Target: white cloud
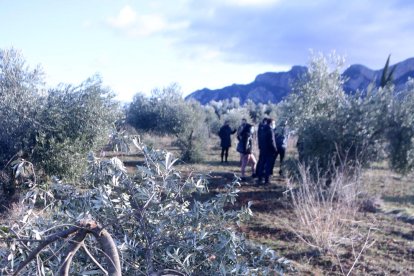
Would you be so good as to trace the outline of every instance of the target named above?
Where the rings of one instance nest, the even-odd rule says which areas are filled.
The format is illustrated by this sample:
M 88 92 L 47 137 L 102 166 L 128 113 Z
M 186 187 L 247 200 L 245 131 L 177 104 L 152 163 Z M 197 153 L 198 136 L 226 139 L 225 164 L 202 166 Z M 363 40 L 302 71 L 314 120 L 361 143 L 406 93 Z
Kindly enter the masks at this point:
M 167 23 L 163 17 L 159 15 L 155 14 L 149 14 L 145 15 L 142 15 L 138 17 L 136 24 L 126 32 L 131 36 L 148 36 L 155 33 L 165 30 L 167 26 Z
M 339 54 L 347 54 L 349 63 L 360 63 L 373 67 L 382 66 L 387 56 L 391 51 L 396 61 L 412 56 L 412 51 L 407 48 L 414 43 L 414 24 L 412 18 L 412 4 L 402 0 L 379 5 L 374 0 L 338 2 L 326 0 L 306 1 L 260 0 L 213 0 L 201 3 L 202 9 L 198 8 L 199 1 L 191 2 L 192 13 L 187 15 L 193 19 L 185 33 L 177 39 L 177 48 L 186 56 L 193 57 L 199 54 L 198 49 L 207 49 L 220 52 L 220 59 L 224 61 L 244 63 L 259 62 L 270 64 L 305 64 L 309 57 L 309 48 L 328 53 L 336 49 Z M 239 5 L 251 5 L 242 7 Z M 215 12 L 209 13 L 210 9 Z
M 100 69 L 103 67 L 106 67 L 110 65 L 112 61 L 111 60 L 110 56 L 107 52 L 103 51 L 102 51 L 98 53 L 98 54 L 93 60 L 91 65 L 95 68 Z
M 219 51 L 213 50 L 207 50 L 201 55 L 202 59 L 209 60 L 213 60 L 219 58 L 221 54 Z
M 121 31 L 131 37 L 144 37 L 166 31 L 170 31 L 182 29 L 189 27 L 189 22 L 184 20 L 175 22 L 173 21 L 169 21 L 166 17 L 161 14 L 156 13 L 138 14 L 131 7 L 127 5 L 121 9 L 116 17 L 110 17 L 107 21 L 109 25 L 113 28 Z
M 128 5 L 124 7 L 123 7 L 120 11 L 116 17 L 110 17 L 108 20 L 109 25 L 116 28 L 125 28 L 131 26 L 136 20 L 136 16 L 137 18 L 136 12 Z
M 241 6 L 263 6 L 276 4 L 282 1 L 280 0 L 226 0 L 225 2 L 228 4 L 232 5 Z
M 82 23 L 82 27 L 86 28 L 87 29 L 91 28 L 93 25 L 92 21 L 88 19 L 89 20 L 84 20 Z

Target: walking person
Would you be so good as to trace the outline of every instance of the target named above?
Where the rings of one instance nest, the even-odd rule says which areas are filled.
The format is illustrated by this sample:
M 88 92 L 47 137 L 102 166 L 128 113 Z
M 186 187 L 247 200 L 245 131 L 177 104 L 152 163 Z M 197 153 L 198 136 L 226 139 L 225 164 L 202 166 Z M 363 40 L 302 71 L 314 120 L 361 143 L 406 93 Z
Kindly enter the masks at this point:
M 237 129 L 237 136 L 236 136 L 238 141 L 240 142 L 240 141 L 242 137 L 241 138 L 241 133 L 243 132 L 245 125 L 246 127 L 247 121 L 244 117 L 243 119 L 242 117 L 241 124 Z M 241 167 L 242 161 L 242 156 L 240 153 L 240 160 L 239 164 Z
M 252 176 L 254 179 L 255 175 L 256 166 L 257 162 L 256 159 L 253 153 L 253 139 L 254 129 L 253 125 L 249 124 L 246 123 L 246 124 L 243 130 L 240 134 L 240 140 L 238 145 L 237 148 L 241 155 L 241 180 L 245 180 L 246 178 L 245 171 L 246 173 L 246 166 L 250 165 L 251 166 Z
M 269 178 L 272 174 L 273 168 L 275 162 L 275 158 L 277 150 L 274 133 L 273 132 L 274 126 L 275 128 L 275 123 L 273 119 L 267 119 L 265 124 L 263 126 L 260 135 L 258 132 L 258 139 L 260 152 L 259 155 L 259 159 L 260 167 L 258 166 L 256 170 L 257 175 L 258 179 L 258 185 L 261 185 L 263 180 L 265 185 L 270 184 Z
M 264 154 L 260 154 L 262 153 L 261 149 L 263 142 L 264 127 L 268 124 L 268 118 L 263 118 L 262 122 L 259 123 L 257 133 L 257 137 L 259 152 L 259 156 L 258 161 L 256 167 L 256 176 L 259 177 L 259 176 L 264 174 Z
M 228 153 L 229 149 L 231 146 L 231 135 L 235 133 L 236 133 L 236 129 L 234 130 L 233 131 L 229 125 L 229 121 L 225 121 L 223 126 L 220 129 L 218 134 L 221 140 L 221 163 L 226 162 L 227 164 L 228 160 Z

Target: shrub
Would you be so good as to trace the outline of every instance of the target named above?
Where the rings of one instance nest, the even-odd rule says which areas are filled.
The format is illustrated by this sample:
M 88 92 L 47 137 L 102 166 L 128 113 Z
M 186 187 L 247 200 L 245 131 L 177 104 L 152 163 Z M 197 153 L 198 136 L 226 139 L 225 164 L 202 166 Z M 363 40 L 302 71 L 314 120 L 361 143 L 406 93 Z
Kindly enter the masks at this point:
M 301 228 L 296 228 L 299 232 L 301 238 L 311 245 L 322 251 L 331 250 L 340 243 L 343 238 L 347 236 L 358 209 L 358 195 L 361 189 L 360 179 L 359 175 L 354 174 L 350 175 L 346 172 L 340 170 L 336 168 L 336 173 L 330 176 L 330 185 L 326 187 L 326 176 L 320 175 L 315 181 L 309 169 L 300 164 L 299 169 L 299 178 L 297 183 L 289 179 L 288 184 L 292 198 L 292 202 L 297 220 Z
M 198 102 L 192 101 L 182 106 L 180 109 L 183 114 L 186 114 L 186 121 L 182 123 L 187 127 L 181 132 L 177 134 L 177 138 L 176 145 L 180 148 L 181 152 L 181 160 L 189 162 L 198 162 L 204 160 L 206 151 L 208 134 L 208 127 L 205 123 L 205 114 L 202 108 Z
M 213 107 L 209 105 L 207 105 L 203 107 L 203 108 L 205 115 L 205 121 L 208 132 L 208 135 L 210 139 L 212 134 L 216 135 L 218 133 L 221 126 L 221 121 L 220 123 L 219 119 L 215 113 Z
M 206 189 L 203 176 L 186 178 L 174 169 L 174 161 L 169 153 L 150 149 L 140 142 L 134 141 L 145 158 L 145 164 L 138 166 L 134 177 L 128 176 L 120 159 L 101 160 L 90 154 L 89 159 L 89 168 L 84 187 L 89 186 L 91 190 L 77 191 L 57 182 L 51 185 L 51 189 L 45 193 L 35 187 L 26 197 L 29 203 L 35 203 L 41 194 L 46 201 L 44 210 L 35 216 L 30 208 L 25 210 L 26 217 L 22 220 L 10 222 L 18 237 L 27 241 L 13 242 L 4 254 L 7 258 L 0 258 L 1 273 L 7 273 L 23 263 L 28 249 L 34 250 L 38 245 L 30 240 L 34 238 L 50 241 L 53 235 L 61 236 L 64 231 L 72 231 L 72 225 L 81 225 L 86 232 L 91 230 L 81 222 L 86 220 L 95 221 L 112 236 L 120 256 L 123 275 L 162 275 L 168 272 L 177 275 L 249 275 L 253 274 L 264 275 L 280 273 L 283 259 L 278 259 L 273 251 L 250 243 L 235 231 L 239 223 L 247 219 L 252 214 L 248 207 L 238 211 L 226 211 L 227 206 L 235 202 L 237 195 L 237 182 L 228 185 L 224 192 L 208 200 L 201 202 L 193 197 Z M 71 251 L 60 249 L 67 244 L 72 244 L 76 236 L 65 240 L 59 239 L 48 243 L 49 250 L 38 253 L 37 261 L 28 263 L 24 273 L 50 273 L 57 271 Z M 105 256 L 101 253 L 94 239 L 83 239 L 82 252 L 73 257 L 70 274 L 103 273 L 96 263 L 105 264 Z M 8 225 L 1 228 L 1 234 L 11 233 Z M 52 190 L 55 197 L 51 198 Z M 62 224 L 56 226 L 56 221 Z M 14 234 L 6 235 L 12 238 Z M 95 262 L 89 256 L 94 256 Z
M 133 100 L 127 109 L 127 123 L 131 124 L 136 129 L 161 135 L 171 134 L 175 135 L 184 131 L 186 121 L 188 114 L 184 112 L 181 112 L 181 109 L 186 103 L 182 97 L 179 88 L 175 83 L 162 89 L 153 89 L 151 97 L 148 98 L 141 94 L 135 95 Z
M 361 204 L 360 196 L 362 191 L 362 186 L 360 174 L 354 170 L 349 170 L 345 167 L 340 167 L 334 166 L 333 171 L 329 176 L 319 174 L 316 179 L 306 166 L 300 165 L 297 182 L 290 179 L 288 183 L 292 200 L 293 210 L 295 216 L 291 228 L 303 242 L 316 249 L 319 254 L 329 255 L 335 257 L 343 275 L 349 275 L 362 254 L 372 241 L 371 230 L 370 228 L 365 235 L 365 230 L 361 227 L 357 219 L 357 213 Z M 345 249 L 351 257 L 354 252 L 354 261 L 351 267 L 347 267 L 343 265 L 348 262 L 344 262 L 338 257 Z M 330 185 L 326 186 L 327 177 Z M 355 254 L 356 250 L 360 251 L 358 255 Z

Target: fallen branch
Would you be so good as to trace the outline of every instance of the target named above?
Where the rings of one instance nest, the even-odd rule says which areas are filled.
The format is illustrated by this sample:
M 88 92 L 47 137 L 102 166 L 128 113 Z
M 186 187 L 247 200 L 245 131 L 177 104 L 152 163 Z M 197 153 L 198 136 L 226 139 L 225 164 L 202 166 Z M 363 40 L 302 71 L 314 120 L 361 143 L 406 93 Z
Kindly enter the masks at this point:
M 76 253 L 82 245 L 85 238 L 87 234 L 87 231 L 83 229 L 80 229 L 69 243 L 71 243 L 71 244 L 67 249 L 64 255 L 66 257 L 63 259 L 63 263 L 62 263 L 59 271 L 59 275 L 66 276 L 70 275 L 69 274 L 70 265 L 71 265 L 73 258 Z
M 81 220 L 78 225 L 54 234 L 42 241 L 19 266 L 13 275 L 18 275 L 21 270 L 37 256 L 48 245 L 60 239 L 66 239 L 70 234 L 75 234 L 64 254 L 62 263 L 59 270 L 59 275 L 65 276 L 69 275 L 69 270 L 74 256 L 81 246 L 84 248 L 86 253 L 99 268 L 108 275 L 115 276 L 121 276 L 121 266 L 118 251 L 115 243 L 108 231 L 103 228 L 93 220 L 88 219 L 86 220 Z M 99 243 L 107 262 L 108 270 L 106 271 L 88 251 L 83 242 L 88 234 L 92 234 Z
M 22 262 L 13 275 L 18 275 L 19 272 L 31 261 L 38 255 L 43 248 L 54 242 L 59 239 L 63 239 L 68 237 L 71 234 L 75 233 L 79 228 L 77 227 L 72 227 L 70 228 L 62 231 L 52 235 L 44 240 L 35 250 L 30 253 L 26 260 Z
M 91 232 L 97 240 L 101 247 L 108 262 L 108 274 L 112 276 L 121 276 L 121 266 L 119 257 L 116 245 L 114 241 L 107 230 L 103 229 L 97 225 Z

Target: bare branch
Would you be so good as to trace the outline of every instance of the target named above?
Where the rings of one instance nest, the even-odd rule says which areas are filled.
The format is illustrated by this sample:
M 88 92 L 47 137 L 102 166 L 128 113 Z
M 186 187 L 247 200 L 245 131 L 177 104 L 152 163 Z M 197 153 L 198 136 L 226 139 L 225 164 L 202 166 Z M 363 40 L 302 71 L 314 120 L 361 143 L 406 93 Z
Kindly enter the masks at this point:
M 88 255 L 98 268 L 106 275 L 108 275 L 108 273 L 102 266 L 94 257 L 88 249 L 85 244 L 82 244 L 82 247 L 87 255 Z
M 364 244 L 358 255 L 349 271 L 348 270 L 347 276 L 349 276 L 351 273 L 354 267 L 357 263 L 363 252 L 368 246 L 368 242 L 370 235 L 371 231 L 371 227 L 368 231 L 368 233 Z
M 51 236 L 47 238 L 35 249 L 29 255 L 20 265 L 14 273 L 13 275 L 18 275 L 21 270 L 31 261 L 36 257 L 43 248 L 59 239 L 65 238 L 69 236 L 71 234 L 75 232 L 80 228 L 77 227 L 72 227 L 70 228 L 62 231 L 52 235 Z
M 73 258 L 76 253 L 82 245 L 85 238 L 87 234 L 87 231 L 83 229 L 80 229 L 69 243 L 71 243 L 71 245 L 69 246 L 64 254 L 61 266 L 60 265 L 59 275 L 64 276 L 68 276 L 69 274 L 70 265 L 71 265 Z
M 165 269 L 155 272 L 153 272 L 149 275 L 152 276 L 183 276 L 188 275 L 184 273 L 177 270 L 171 269 Z
M 112 276 L 121 276 L 121 267 L 120 260 L 116 245 L 114 241 L 108 231 L 96 225 L 95 229 L 91 230 L 92 233 L 99 243 L 107 259 L 108 263 L 108 274 Z
M 88 219 L 80 221 L 79 225 L 92 234 L 99 243 L 106 258 L 108 262 L 108 274 L 112 276 L 121 276 L 121 267 L 120 260 L 116 245 L 114 241 L 108 231 L 100 226 L 96 221 Z

